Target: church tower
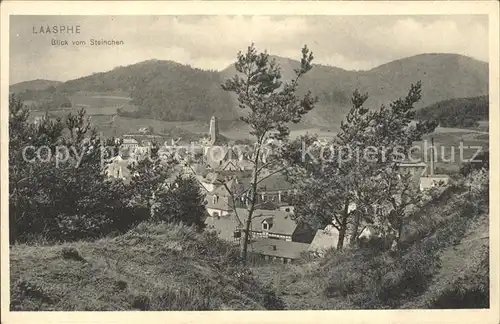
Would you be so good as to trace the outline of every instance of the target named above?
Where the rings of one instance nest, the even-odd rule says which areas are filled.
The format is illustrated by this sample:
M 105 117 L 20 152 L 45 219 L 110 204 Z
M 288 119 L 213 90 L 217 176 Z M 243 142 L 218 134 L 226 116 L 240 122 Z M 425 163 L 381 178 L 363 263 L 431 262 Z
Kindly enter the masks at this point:
M 214 116 L 213 115 L 210 121 L 210 143 L 211 145 L 215 145 L 217 142 L 219 138 L 219 132 L 218 121 L 216 117 Z

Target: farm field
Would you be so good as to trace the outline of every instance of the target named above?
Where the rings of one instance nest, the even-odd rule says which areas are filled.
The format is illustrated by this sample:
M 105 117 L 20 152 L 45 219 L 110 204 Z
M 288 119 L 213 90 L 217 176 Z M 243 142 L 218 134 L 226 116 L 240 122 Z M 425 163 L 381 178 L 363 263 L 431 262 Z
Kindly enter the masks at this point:
M 124 111 L 136 111 L 137 107 L 130 103 L 132 99 L 128 95 L 127 93 L 117 92 L 104 93 L 84 92 L 76 92 L 69 97 L 74 108 L 85 108 L 90 116 L 98 114 L 111 115 L 116 114 L 118 108 Z
M 431 144 L 431 138 L 434 138 L 434 145 L 437 151 L 438 157 L 436 164 L 437 171 L 441 170 L 446 173 L 458 171 L 461 164 L 468 161 L 481 151 L 488 150 L 489 148 L 489 134 L 472 130 L 466 130 L 458 131 L 454 129 L 447 133 L 443 128 L 436 132 L 426 136 L 423 141 L 414 144 L 426 146 L 430 148 Z M 461 153 L 460 144 L 463 140 L 463 149 Z M 415 156 L 421 157 L 423 155 L 415 154 Z
M 77 111 L 83 108 L 85 109 L 88 115 L 115 115 L 118 109 L 129 112 L 137 110 L 137 107 L 131 103 L 131 99 L 126 92 L 93 92 L 79 91 L 71 94 L 66 94 L 72 106 L 68 108 L 57 109 L 51 110 L 51 113 L 57 114 L 61 113 L 66 114 L 72 111 Z M 29 106 L 39 103 L 35 100 L 25 100 L 24 103 Z M 35 112 L 38 114 L 43 114 L 43 112 Z
M 307 134 L 312 135 L 316 135 L 320 138 L 330 139 L 334 137 L 338 128 L 337 126 L 333 126 L 328 129 L 322 127 L 311 125 L 292 125 L 290 128 L 290 138 L 295 139 L 299 137 Z M 236 122 L 229 125 L 224 128 L 221 127 L 221 134 L 229 138 L 234 140 L 238 140 L 251 139 L 249 126 Z

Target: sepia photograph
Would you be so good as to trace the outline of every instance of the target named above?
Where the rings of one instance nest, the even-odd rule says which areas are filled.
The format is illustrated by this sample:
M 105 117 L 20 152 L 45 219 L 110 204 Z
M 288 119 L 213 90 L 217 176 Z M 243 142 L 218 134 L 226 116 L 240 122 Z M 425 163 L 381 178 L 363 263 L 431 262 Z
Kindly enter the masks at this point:
M 498 150 L 492 139 L 492 102 L 498 111 L 498 94 L 491 94 L 493 78 L 498 92 L 498 62 L 493 62 L 491 38 L 499 35 L 490 22 L 498 17 L 498 10 L 475 12 L 421 14 L 417 12 L 358 14 L 263 12 L 224 10 L 221 2 L 219 13 L 184 12 L 179 14 L 150 10 L 149 14 L 127 11 L 92 14 L 87 11 L 64 14 L 10 12 L 1 27 L 9 42 L 2 41 L 2 271 L 2 309 L 11 313 L 34 312 L 216 311 L 391 310 L 490 310 L 498 307 L 498 265 L 492 268 L 491 233 L 490 180 L 496 182 L 489 149 Z M 276 323 L 287 312 L 271 312 Z

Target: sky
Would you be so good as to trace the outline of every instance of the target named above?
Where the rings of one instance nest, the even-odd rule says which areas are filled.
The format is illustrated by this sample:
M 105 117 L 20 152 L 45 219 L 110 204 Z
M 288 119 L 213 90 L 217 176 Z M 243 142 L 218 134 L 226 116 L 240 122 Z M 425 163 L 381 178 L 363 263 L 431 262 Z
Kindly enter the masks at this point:
M 108 71 L 117 66 L 124 66 L 151 59 L 170 60 L 200 68 L 220 70 L 234 62 L 237 52 L 244 49 L 253 42 L 258 50 L 267 50 L 270 54 L 299 59 L 302 46 L 306 43 L 314 54 L 316 63 L 334 66 L 350 70 L 366 70 L 397 59 L 424 53 L 453 53 L 465 55 L 488 62 L 488 17 L 479 15 L 361 16 L 220 16 L 10 16 L 10 84 L 35 79 L 66 81 L 95 73 Z M 79 25 L 80 34 L 41 34 L 39 28 L 54 25 L 74 26 Z M 90 39 L 123 41 L 123 45 L 107 46 L 90 46 Z M 67 46 L 51 45 L 52 39 L 69 41 Z M 85 46 L 72 45 L 75 40 L 87 41 Z

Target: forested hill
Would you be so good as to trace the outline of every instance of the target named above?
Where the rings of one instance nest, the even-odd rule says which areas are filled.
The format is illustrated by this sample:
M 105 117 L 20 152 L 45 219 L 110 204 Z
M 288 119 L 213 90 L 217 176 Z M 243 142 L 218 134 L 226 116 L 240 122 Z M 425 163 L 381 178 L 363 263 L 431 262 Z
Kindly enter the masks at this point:
M 412 83 L 422 81 L 422 99 L 417 103 L 416 108 L 422 108 L 443 100 L 455 98 L 479 96 L 488 94 L 488 64 L 464 56 L 451 54 L 424 54 L 393 61 L 367 71 L 347 71 L 325 66 L 316 66 L 304 79 L 301 85 L 303 90 L 310 89 L 319 97 L 319 102 L 309 118 L 315 118 L 316 121 L 326 120 L 338 125 L 350 107 L 350 100 L 353 90 L 358 89 L 369 94 L 369 98 L 366 104 L 370 109 L 376 109 L 383 104 L 387 105 L 391 102 L 406 95 Z
M 208 120 L 213 114 L 225 119 L 234 119 L 231 98 L 220 87 L 222 80 L 218 72 L 198 69 L 170 61 L 150 60 L 125 67 L 119 67 L 108 72 L 96 74 L 67 82 L 60 87 L 61 91 L 70 93 L 83 90 L 93 92 L 114 91 L 119 90 L 130 93 L 133 102 L 139 109 L 137 117 L 145 117 L 162 120 Z
M 489 96 L 478 96 L 480 97 L 463 98 L 459 98 L 441 101 L 422 109 L 418 111 L 417 116 L 422 119 L 432 119 L 436 120 L 444 127 L 470 127 L 477 126 L 477 122 L 481 120 L 489 120 Z
M 35 80 L 20 82 L 10 86 L 10 91 L 13 92 L 17 93 L 27 91 L 35 91 L 46 90 L 50 87 L 55 87 L 63 83 L 59 81 L 48 80 L 42 79 L 37 79 Z
M 465 56 L 450 54 L 422 54 L 387 63 L 367 71 L 350 71 L 331 66 L 317 64 L 301 81 L 299 94 L 309 90 L 320 99 L 316 108 L 305 116 L 305 122 L 310 124 L 327 125 L 338 124 L 349 108 L 351 94 L 356 89 L 370 94 L 367 104 L 374 108 L 406 95 L 411 84 L 422 80 L 422 99 L 418 107 L 422 108 L 447 99 L 482 96 L 488 94 L 488 64 Z M 235 75 L 234 65 L 220 71 L 207 71 L 170 61 L 149 60 L 143 62 L 72 80 L 55 86 L 57 92 L 71 97 L 78 92 L 112 93 L 123 92 L 128 93 L 137 109 L 135 113 L 126 113 L 132 117 L 144 117 L 165 120 L 206 120 L 215 114 L 219 119 L 234 120 L 241 112 L 235 97 L 222 90 L 220 84 L 227 78 Z M 282 74 L 285 80 L 290 79 L 299 62 L 288 58 L 274 57 L 282 69 Z M 12 85 L 10 91 L 15 91 L 17 85 Z M 37 89 L 39 93 L 47 90 Z

